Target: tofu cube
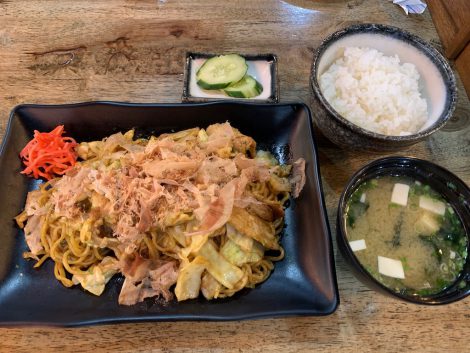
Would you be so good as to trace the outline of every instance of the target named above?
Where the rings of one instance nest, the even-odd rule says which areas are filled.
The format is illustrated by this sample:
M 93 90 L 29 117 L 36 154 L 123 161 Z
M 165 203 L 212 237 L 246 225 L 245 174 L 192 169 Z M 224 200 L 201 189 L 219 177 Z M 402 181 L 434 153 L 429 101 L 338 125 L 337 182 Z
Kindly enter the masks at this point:
M 378 257 L 378 267 L 379 273 L 380 273 L 386 276 L 395 278 L 404 279 L 405 277 L 403 266 L 401 261 L 385 257 L 379 256 Z
M 419 207 L 440 215 L 444 215 L 445 213 L 446 207 L 445 203 L 442 202 L 431 198 L 426 196 L 420 196 L 419 201 Z
M 391 198 L 391 202 L 402 206 L 406 206 L 407 205 L 409 189 L 410 189 L 409 185 L 398 183 L 396 183 L 393 189 Z
M 420 217 L 416 223 L 415 228 L 416 231 L 424 235 L 430 235 L 438 231 L 440 227 L 439 223 L 438 222 L 433 215 L 429 214 L 430 213 L 425 213 Z
M 349 244 L 353 252 L 354 252 L 366 249 L 366 244 L 364 239 L 359 240 L 351 241 L 350 240 Z
M 366 199 L 366 195 L 364 192 L 361 196 L 359 201 L 362 203 L 365 203 Z

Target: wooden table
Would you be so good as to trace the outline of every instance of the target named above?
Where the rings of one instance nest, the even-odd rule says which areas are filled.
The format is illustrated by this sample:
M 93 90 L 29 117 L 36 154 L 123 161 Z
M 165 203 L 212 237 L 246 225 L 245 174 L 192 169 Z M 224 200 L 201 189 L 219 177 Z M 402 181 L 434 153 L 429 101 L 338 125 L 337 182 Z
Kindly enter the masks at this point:
M 317 1 L 297 0 L 287 1 L 265 0 L 250 1 L 186 0 L 127 0 L 63 0 L 59 1 L 9 0 L 0 2 L 0 132 L 3 137 L 10 110 L 19 103 L 63 103 L 93 100 L 106 100 L 140 102 L 180 102 L 183 83 L 184 56 L 186 51 L 273 53 L 278 54 L 281 91 L 281 101 L 302 101 L 310 104 L 312 95 L 309 85 L 309 73 L 313 52 L 324 36 L 340 28 L 354 23 L 373 22 L 398 26 L 418 35 L 442 49 L 428 11 L 423 16 L 406 16 L 400 8 L 385 0 Z M 70 329 L 54 328 L 0 328 L 0 352 L 58 351 L 83 352 L 119 351 L 124 352 L 218 352 L 233 351 L 280 352 L 328 351 L 357 352 L 396 351 L 465 352 L 470 350 L 470 298 L 448 306 L 428 307 L 403 303 L 372 292 L 355 279 L 339 254 L 335 254 L 341 303 L 337 311 L 331 316 L 256 320 L 241 322 L 194 322 L 123 324 Z M 454 117 L 440 132 L 402 153 L 434 161 L 451 170 L 470 185 L 470 105 L 459 81 L 460 96 Z M 330 223 L 334 234 L 335 214 L 339 195 L 352 172 L 378 156 L 341 150 L 319 136 L 321 171 Z

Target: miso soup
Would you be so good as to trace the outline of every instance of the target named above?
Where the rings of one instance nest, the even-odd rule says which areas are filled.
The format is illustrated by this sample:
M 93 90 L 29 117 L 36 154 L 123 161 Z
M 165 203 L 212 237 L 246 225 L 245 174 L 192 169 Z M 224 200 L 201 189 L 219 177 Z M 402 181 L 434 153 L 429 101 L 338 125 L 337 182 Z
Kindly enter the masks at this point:
M 364 182 L 356 189 L 348 200 L 345 219 L 347 239 L 357 258 L 373 277 L 392 290 L 409 295 L 430 295 L 438 293 L 455 282 L 463 268 L 467 258 L 467 238 L 462 223 L 451 205 L 439 194 L 429 186 L 407 177 L 383 176 Z

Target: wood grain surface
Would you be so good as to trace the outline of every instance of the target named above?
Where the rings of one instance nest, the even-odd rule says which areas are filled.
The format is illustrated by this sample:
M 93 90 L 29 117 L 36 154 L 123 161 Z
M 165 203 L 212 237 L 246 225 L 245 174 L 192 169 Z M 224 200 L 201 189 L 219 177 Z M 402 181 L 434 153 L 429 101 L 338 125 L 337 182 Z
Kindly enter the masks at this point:
M 184 55 L 187 51 L 273 53 L 278 54 L 281 101 L 302 101 L 311 105 L 312 92 L 309 87 L 309 74 L 313 52 L 327 34 L 350 24 L 372 22 L 399 26 L 429 41 L 443 51 L 428 11 L 423 16 L 406 16 L 399 7 L 386 0 L 314 1 L 301 0 L 283 1 L 267 0 L 247 1 L 189 0 L 132 1 L 118 0 L 63 0 L 59 1 L 19 0 L 0 0 L 0 135 L 4 134 L 9 113 L 14 106 L 21 103 L 65 103 L 94 100 L 141 102 L 180 102 L 183 82 Z M 252 351 L 257 352 L 406 352 L 469 352 L 470 298 L 447 306 L 430 307 L 408 304 L 372 292 L 355 279 L 334 246 L 341 305 L 334 314 L 324 317 L 301 317 L 235 322 L 186 322 L 123 324 L 69 329 L 40 327 L 14 328 L 0 328 L 0 352 L 6 352 L 226 352 Z M 454 116 L 444 128 L 426 140 L 401 153 L 433 161 L 449 169 L 470 185 L 470 104 L 459 79 L 460 96 Z M 386 154 L 373 155 L 339 149 L 318 135 L 321 173 L 331 228 L 334 237 L 336 208 L 341 191 L 354 171 L 370 161 Z
M 469 23 L 470 19 L 470 3 L 466 0 L 455 0 L 451 1 L 441 0 L 427 0 L 428 5 L 438 33 L 442 42 L 446 56 L 450 58 L 455 59 L 464 48 L 470 39 L 470 27 Z
M 455 61 L 455 64 L 458 71 L 461 76 L 462 81 L 468 97 L 470 97 L 470 41 L 463 50 Z M 469 17 L 470 19 L 470 15 L 469 13 Z

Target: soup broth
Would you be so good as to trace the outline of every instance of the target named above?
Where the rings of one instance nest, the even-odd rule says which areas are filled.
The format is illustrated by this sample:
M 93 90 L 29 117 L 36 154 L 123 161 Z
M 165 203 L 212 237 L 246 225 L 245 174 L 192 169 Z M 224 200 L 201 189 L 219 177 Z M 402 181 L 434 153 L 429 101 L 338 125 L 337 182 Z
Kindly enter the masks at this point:
M 362 183 L 354 192 L 348 200 L 345 220 L 347 237 L 357 258 L 370 274 L 386 286 L 398 292 L 411 295 L 429 295 L 436 294 L 455 282 L 463 268 L 467 255 L 467 239 L 462 223 L 453 208 L 443 197 L 428 186 L 408 177 L 382 176 Z

